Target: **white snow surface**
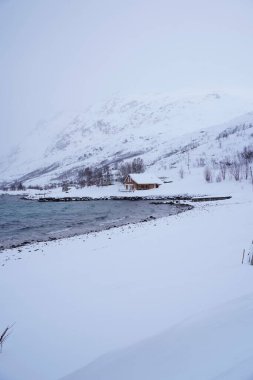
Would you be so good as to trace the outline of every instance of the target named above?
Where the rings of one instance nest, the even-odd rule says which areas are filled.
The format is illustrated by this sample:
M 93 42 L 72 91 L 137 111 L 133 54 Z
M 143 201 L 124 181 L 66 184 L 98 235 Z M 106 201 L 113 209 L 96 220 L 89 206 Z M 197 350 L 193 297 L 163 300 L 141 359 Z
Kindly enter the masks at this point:
M 12 334 L 6 342 L 1 355 L 0 380 L 56 380 L 64 377 L 68 380 L 112 380 L 120 379 L 175 380 L 232 379 L 248 380 L 253 377 L 252 360 L 253 266 L 241 264 L 242 252 L 252 241 L 253 222 L 252 215 L 252 187 L 247 184 L 223 184 L 213 184 L 214 188 L 234 196 L 229 200 L 196 205 L 194 209 L 185 213 L 149 222 L 53 242 L 41 243 L 17 249 L 2 251 L 0 257 L 1 315 L 1 327 L 15 322 Z
M 64 380 L 137 380 L 141 379 L 152 380 L 158 379 L 163 380 L 171 379 L 175 380 L 190 379 L 236 380 L 241 379 L 252 379 L 253 339 L 253 332 L 251 326 L 253 311 L 253 294 L 236 299 L 216 308 L 201 313 L 193 318 L 189 318 L 158 335 L 120 351 L 108 354 L 73 374 L 64 378 Z

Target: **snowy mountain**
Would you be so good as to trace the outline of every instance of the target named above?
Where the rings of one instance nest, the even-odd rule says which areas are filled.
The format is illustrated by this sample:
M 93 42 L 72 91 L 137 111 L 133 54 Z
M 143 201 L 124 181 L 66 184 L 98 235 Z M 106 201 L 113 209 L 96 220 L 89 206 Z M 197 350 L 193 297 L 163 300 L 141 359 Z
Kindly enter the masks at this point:
M 175 98 L 165 95 L 130 97 L 116 97 L 110 100 L 88 108 L 80 114 L 59 114 L 46 122 L 41 122 L 17 147 L 13 148 L 9 155 L 0 159 L 0 182 L 9 182 L 17 179 L 29 184 L 42 184 L 59 181 L 66 178 L 75 178 L 79 169 L 92 165 L 101 166 L 110 165 L 112 168 L 116 164 L 126 160 L 141 156 L 144 160 L 148 167 L 167 175 L 170 169 L 178 169 L 191 161 L 191 166 L 200 165 L 218 155 L 222 156 L 234 153 L 241 147 L 249 144 L 253 131 L 253 102 L 243 100 L 237 97 L 224 94 L 212 93 L 210 94 Z M 222 131 L 230 129 L 229 138 L 222 138 Z

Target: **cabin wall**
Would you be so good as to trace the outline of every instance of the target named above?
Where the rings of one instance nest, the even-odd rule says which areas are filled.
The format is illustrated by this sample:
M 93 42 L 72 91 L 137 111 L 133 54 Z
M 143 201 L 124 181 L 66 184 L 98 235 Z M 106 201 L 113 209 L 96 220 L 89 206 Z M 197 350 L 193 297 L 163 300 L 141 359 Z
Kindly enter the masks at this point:
M 146 185 L 142 184 L 138 184 L 137 186 L 136 184 L 136 189 L 139 190 L 147 190 L 152 189 L 157 187 L 157 185 L 153 184 L 144 184 Z

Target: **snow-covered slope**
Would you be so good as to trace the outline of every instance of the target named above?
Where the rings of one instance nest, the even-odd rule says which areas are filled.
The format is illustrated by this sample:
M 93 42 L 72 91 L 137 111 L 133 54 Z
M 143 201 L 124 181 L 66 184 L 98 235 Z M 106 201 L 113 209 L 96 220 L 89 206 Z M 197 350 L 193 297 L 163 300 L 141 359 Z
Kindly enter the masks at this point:
M 8 181 L 16 179 L 36 183 L 46 183 L 50 181 L 57 181 L 64 177 L 75 177 L 78 168 L 94 165 L 114 164 L 123 160 L 138 156 L 142 156 L 148 166 L 155 166 L 156 170 L 168 170 L 173 164 L 177 153 L 188 152 L 202 144 L 204 153 L 213 148 L 206 142 L 216 138 L 219 131 L 228 127 L 225 123 L 240 115 L 247 114 L 232 122 L 234 127 L 237 123 L 253 122 L 253 114 L 247 112 L 253 111 L 253 103 L 229 95 L 213 93 L 212 94 L 175 98 L 165 95 L 122 98 L 118 97 L 89 108 L 79 114 L 69 114 L 63 113 L 46 122 L 40 123 L 30 135 L 26 136 L 21 144 L 13 149 L 8 156 L 0 160 L 0 181 Z M 206 130 L 216 125 L 220 126 Z M 233 141 L 231 145 L 235 149 Z
M 253 334 L 251 326 L 253 311 L 253 294 L 232 301 L 212 310 L 196 316 L 176 325 L 169 330 L 152 338 L 145 340 L 126 349 L 111 353 L 103 356 L 86 367 L 64 378 L 64 380 L 137 380 L 143 379 L 148 380 L 166 380 L 170 379 L 177 380 L 193 379 L 198 380 L 206 379 L 215 380 L 225 380 L 252 379 L 253 341 Z
M 83 377 L 70 376 L 67 380 L 115 380 L 151 380 L 209 380 L 226 373 L 228 379 L 248 380 L 252 378 L 252 293 L 253 285 L 252 266 L 241 264 L 243 248 L 248 249 L 252 239 L 253 222 L 252 215 L 252 187 L 237 183 L 231 200 L 197 205 L 192 211 L 145 223 L 73 238 L 31 245 L 18 249 L 4 251 L 0 256 L 0 288 L 5 290 L 1 292 L 1 329 L 15 321 L 13 332 L 5 344 L 1 355 L 0 380 L 56 380 L 85 367 L 81 372 Z M 117 352 L 94 362 L 97 358 L 112 351 Z M 225 372 L 231 369 L 231 377 Z M 223 187 L 226 183 L 222 182 L 219 186 Z

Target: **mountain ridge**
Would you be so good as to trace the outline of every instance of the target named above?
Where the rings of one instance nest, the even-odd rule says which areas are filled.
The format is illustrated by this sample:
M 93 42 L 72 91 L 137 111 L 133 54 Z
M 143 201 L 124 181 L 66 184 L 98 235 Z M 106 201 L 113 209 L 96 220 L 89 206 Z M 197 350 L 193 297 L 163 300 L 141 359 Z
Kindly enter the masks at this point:
M 58 181 L 65 177 L 74 178 L 79 168 L 90 166 L 114 165 L 134 157 L 141 157 L 145 160 L 147 167 L 154 166 L 156 171 L 164 171 L 163 166 L 172 166 L 170 157 L 181 151 L 181 159 L 184 152 L 180 147 L 190 150 L 197 149 L 203 142 L 203 137 L 207 134 L 208 138 L 215 139 L 214 133 L 233 125 L 253 122 L 253 102 L 247 102 L 234 96 L 216 93 L 177 98 L 166 95 L 137 97 L 116 97 L 87 108 L 83 113 L 61 113 L 52 118 L 47 122 L 40 123 L 8 156 L 0 160 L 0 182 L 10 182 L 14 180 L 20 180 L 29 183 L 46 183 Z

